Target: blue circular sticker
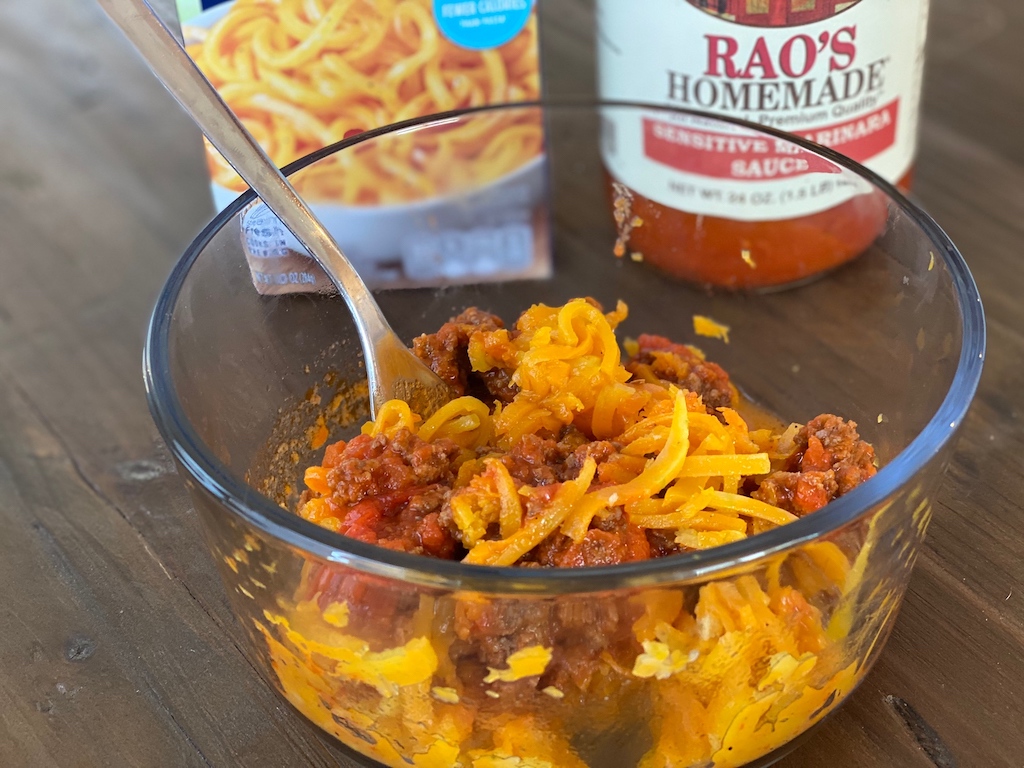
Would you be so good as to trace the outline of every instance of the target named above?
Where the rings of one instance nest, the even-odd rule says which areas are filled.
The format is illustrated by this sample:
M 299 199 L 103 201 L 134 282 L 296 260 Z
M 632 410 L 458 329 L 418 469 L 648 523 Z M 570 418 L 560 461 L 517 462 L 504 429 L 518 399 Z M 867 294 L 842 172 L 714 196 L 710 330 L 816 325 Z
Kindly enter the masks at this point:
M 468 49 L 479 50 L 491 49 L 502 45 L 513 39 L 525 26 L 532 10 L 533 0 L 434 0 L 433 6 L 435 19 L 442 33 L 455 44 Z

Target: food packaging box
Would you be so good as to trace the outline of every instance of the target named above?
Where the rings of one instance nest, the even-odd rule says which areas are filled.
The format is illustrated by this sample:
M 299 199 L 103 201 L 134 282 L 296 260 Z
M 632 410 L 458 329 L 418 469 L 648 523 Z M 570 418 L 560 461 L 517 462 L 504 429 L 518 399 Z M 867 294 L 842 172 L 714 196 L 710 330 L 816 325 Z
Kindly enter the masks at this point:
M 533 0 L 176 0 L 186 49 L 278 167 L 335 143 L 387 125 L 464 108 L 537 100 L 541 89 L 536 9 Z M 550 272 L 550 245 L 545 204 L 547 171 L 540 109 L 521 109 L 512 114 L 486 113 L 425 129 L 418 128 L 376 138 L 298 171 L 291 179 L 367 282 L 376 287 L 416 287 L 548 276 Z M 332 290 L 331 284 L 294 238 L 259 200 L 244 211 L 240 233 L 256 288 L 266 294 Z M 222 210 L 247 187 L 209 143 L 205 144 L 215 205 Z

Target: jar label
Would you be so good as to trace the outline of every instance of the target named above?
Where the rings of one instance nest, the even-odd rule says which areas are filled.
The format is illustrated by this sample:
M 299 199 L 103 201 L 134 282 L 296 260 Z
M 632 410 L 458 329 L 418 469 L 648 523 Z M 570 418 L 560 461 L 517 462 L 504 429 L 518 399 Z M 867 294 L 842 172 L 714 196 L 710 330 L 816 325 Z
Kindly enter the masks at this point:
M 897 181 L 909 171 L 915 154 L 928 0 L 646 0 L 642 11 L 618 0 L 598 0 L 598 54 L 602 98 L 682 107 L 744 119 L 784 130 L 832 148 L 866 165 L 889 181 Z M 833 207 L 864 190 L 842 169 L 790 143 L 724 123 L 659 110 L 643 111 L 611 108 L 603 116 L 603 156 L 613 176 L 646 197 L 668 206 L 696 213 L 753 221 L 806 215 Z

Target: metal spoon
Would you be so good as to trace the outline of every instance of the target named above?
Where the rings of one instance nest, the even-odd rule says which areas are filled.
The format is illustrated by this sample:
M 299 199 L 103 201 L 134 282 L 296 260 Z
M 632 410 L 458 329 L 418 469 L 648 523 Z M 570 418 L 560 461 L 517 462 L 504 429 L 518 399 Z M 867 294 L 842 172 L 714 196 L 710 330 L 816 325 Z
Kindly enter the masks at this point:
M 451 389 L 406 347 L 389 325 L 375 299 L 334 239 L 218 94 L 146 0 L 99 0 L 99 4 L 134 44 L 155 74 L 223 156 L 304 246 L 333 281 L 353 315 L 361 341 L 368 378 L 371 412 L 375 417 L 381 405 L 389 399 L 405 399 L 424 419 L 453 397 Z

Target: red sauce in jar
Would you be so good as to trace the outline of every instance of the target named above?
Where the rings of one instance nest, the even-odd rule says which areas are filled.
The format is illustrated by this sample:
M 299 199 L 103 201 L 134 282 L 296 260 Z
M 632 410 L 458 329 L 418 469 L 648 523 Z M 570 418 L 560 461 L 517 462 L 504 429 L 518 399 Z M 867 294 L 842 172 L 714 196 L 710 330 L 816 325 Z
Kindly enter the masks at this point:
M 884 230 L 888 215 L 887 199 L 879 192 L 857 196 L 833 208 L 801 217 L 769 221 L 747 221 L 697 214 L 669 207 L 653 201 L 633 190 L 612 183 L 609 178 L 608 188 L 613 210 L 627 199 L 627 220 L 640 225 L 630 227 L 619 255 L 629 254 L 673 275 L 692 282 L 731 289 L 759 289 L 785 286 L 801 282 L 835 268 L 861 255 Z M 905 191 L 910 185 L 912 173 L 908 173 L 898 185 Z

